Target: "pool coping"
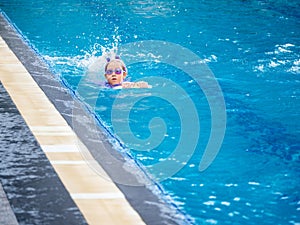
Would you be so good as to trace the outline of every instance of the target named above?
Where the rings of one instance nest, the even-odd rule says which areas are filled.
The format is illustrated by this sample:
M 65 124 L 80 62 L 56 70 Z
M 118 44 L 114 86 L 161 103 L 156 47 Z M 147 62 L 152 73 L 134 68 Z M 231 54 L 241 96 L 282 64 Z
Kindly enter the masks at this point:
M 27 42 L 21 36 L 14 26 L 11 25 L 12 23 L 0 13 L 0 35 L 19 60 L 24 66 L 31 76 L 59 113 L 76 134 L 84 145 L 89 149 L 93 149 L 98 143 L 90 140 L 81 132 L 76 132 L 76 131 L 87 128 L 86 121 L 89 123 L 94 123 L 94 118 L 83 108 L 81 103 L 61 83 L 50 70 L 49 67 Z M 146 186 L 130 186 L 114 183 L 125 197 L 131 206 L 139 215 L 146 224 L 174 224 L 183 223 L 181 214 L 180 219 L 174 217 L 178 212 L 163 200 L 161 199 Z M 84 123 L 79 124 L 80 128 L 73 129 L 73 114 L 74 108 L 71 107 L 75 107 L 85 119 Z M 118 153 L 107 140 L 104 143 L 106 148 L 114 155 L 120 158 L 124 157 L 124 155 Z M 127 177 L 130 179 L 137 179 L 135 176 L 122 168 L 119 168 L 117 173 L 122 172 L 122 176 Z M 104 140 L 105 140 L 106 135 L 100 127 L 98 128 L 97 135 Z M 106 166 L 101 164 L 109 175 L 113 175 L 113 171 L 109 171 L 110 166 L 109 161 Z M 171 210 L 166 213 L 166 209 Z

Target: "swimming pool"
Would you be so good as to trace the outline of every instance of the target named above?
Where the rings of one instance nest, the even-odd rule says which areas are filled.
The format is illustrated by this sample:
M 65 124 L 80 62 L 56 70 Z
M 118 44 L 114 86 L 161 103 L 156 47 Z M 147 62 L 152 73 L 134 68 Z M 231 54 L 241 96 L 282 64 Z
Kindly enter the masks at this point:
M 152 118 L 158 117 L 164 119 L 164 124 L 159 121 L 152 127 L 160 131 L 166 129 L 161 142 L 149 151 L 141 151 L 148 146 L 135 144 L 131 145 L 121 138 L 114 142 L 118 151 L 126 151 L 151 173 L 154 179 L 164 177 L 157 180 L 164 191 L 195 224 L 299 224 L 300 201 L 299 196 L 299 75 L 300 71 L 299 50 L 299 3 L 295 1 L 162 1 L 125 1 L 114 3 L 110 1 L 8 1 L 0 0 L 0 7 L 37 51 L 49 64 L 54 72 L 87 106 L 97 117 L 100 124 L 111 134 L 108 138 L 113 139 L 123 135 L 121 130 L 116 130 L 112 114 L 117 111 L 117 116 L 124 112 L 129 114 L 129 122 L 133 134 L 140 139 L 144 139 L 151 135 L 147 125 Z M 191 52 L 195 54 L 208 65 L 224 96 L 226 107 L 226 133 L 217 157 L 207 169 L 201 172 L 198 167 L 211 134 L 211 103 L 202 87 L 198 85 L 197 80 L 179 66 L 178 62 L 189 62 Z M 96 83 L 101 74 L 89 73 L 89 66 L 94 65 L 105 50 L 110 50 L 116 47 L 121 48 L 122 58 L 127 62 L 131 80 L 149 79 L 154 88 L 150 90 L 132 90 L 119 92 L 101 89 Z M 192 117 L 196 125 L 187 132 L 192 141 L 197 139 L 196 148 L 182 162 L 178 172 L 170 175 L 155 170 L 155 166 L 166 160 L 176 161 L 176 157 L 169 157 L 178 144 L 183 126 L 181 119 L 186 117 Z M 168 63 L 163 63 L 163 53 L 174 47 L 175 57 Z M 150 43 L 137 54 L 132 43 L 142 42 Z M 198 117 L 188 113 L 194 108 L 188 102 L 194 103 Z M 166 96 L 174 96 L 173 102 L 167 101 Z M 165 88 L 167 84 L 174 85 L 175 89 Z M 158 40 L 171 44 L 164 47 Z M 121 127 L 126 125 L 127 120 L 121 120 Z M 188 95 L 180 95 L 182 89 Z M 165 94 L 156 90 L 166 90 Z M 128 107 L 135 100 L 135 105 Z

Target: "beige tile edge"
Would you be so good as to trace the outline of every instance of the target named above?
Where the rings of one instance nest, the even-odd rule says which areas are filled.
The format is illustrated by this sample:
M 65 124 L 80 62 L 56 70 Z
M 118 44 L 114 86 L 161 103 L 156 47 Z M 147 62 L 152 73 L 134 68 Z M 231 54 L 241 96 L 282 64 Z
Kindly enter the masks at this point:
M 91 155 L 85 153 L 83 157 L 78 159 L 78 152 L 82 151 L 78 148 L 86 148 L 46 96 L 11 50 L 0 35 L 0 57 L 5 60 L 0 61 L 0 80 L 20 112 L 22 116 L 44 151 L 66 188 L 89 224 L 144 224 L 141 218 L 126 200 L 122 192 L 116 187 L 114 183 L 108 180 L 106 174 L 99 164 L 95 162 Z M 95 172 L 95 169 L 103 174 L 106 178 Z M 56 160 L 51 160 L 51 155 Z M 69 154 L 60 154 L 66 152 Z

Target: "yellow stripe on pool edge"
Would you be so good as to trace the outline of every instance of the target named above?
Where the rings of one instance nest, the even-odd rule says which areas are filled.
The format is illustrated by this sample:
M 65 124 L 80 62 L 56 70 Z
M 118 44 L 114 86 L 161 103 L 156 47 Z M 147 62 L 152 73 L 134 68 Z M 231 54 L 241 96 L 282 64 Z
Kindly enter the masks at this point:
M 136 225 L 144 223 L 138 214 L 129 204 L 120 190 L 116 187 L 114 183 L 102 177 L 93 170 L 89 165 L 87 160 L 92 161 L 92 158 L 86 159 L 79 153 L 78 147 L 79 139 L 33 79 L 2 38 L 0 36 L 0 80 L 12 99 L 24 119 L 44 151 L 59 177 L 89 224 L 113 224 L 117 225 L 130 224 Z

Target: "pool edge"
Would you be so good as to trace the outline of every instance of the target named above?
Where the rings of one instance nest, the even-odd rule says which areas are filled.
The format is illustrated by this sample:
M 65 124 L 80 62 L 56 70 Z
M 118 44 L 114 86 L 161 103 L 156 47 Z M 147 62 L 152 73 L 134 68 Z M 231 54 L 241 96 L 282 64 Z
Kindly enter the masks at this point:
M 131 205 L 130 211 L 133 209 L 138 212 L 138 214 L 141 218 L 141 222 L 142 220 L 148 224 L 160 224 L 164 222 L 168 224 L 178 224 L 178 219 L 169 218 L 161 212 L 165 209 L 161 209 L 162 202 L 152 193 L 145 187 L 128 187 L 125 185 L 117 185 L 121 191 L 121 195 L 125 195 L 127 200 Z M 52 81 L 56 79 L 48 69 L 48 67 L 42 68 L 43 71 L 34 71 L 37 69 L 35 63 L 28 65 L 28 61 L 39 62 L 37 61 L 42 60 L 37 56 L 32 56 L 33 53 L 27 54 L 29 52 L 19 52 L 20 45 L 25 45 L 25 47 L 30 48 L 19 35 L 16 31 L 12 31 L 15 33 L 13 39 L 18 39 L 18 43 L 16 43 L 10 39 L 12 34 L 10 30 L 9 34 L 4 37 L 3 38 L 9 47 L 14 53 L 17 57 L 21 64 L 25 66 L 29 73 L 29 74 L 35 81 L 41 90 L 46 94 L 50 101 L 53 101 L 53 97 L 54 98 L 61 93 L 55 93 L 56 90 L 50 88 L 50 92 L 53 91 L 50 96 L 45 93 L 47 91 L 49 95 L 49 90 L 47 86 L 48 82 L 52 83 L 54 82 L 58 83 L 58 81 Z M 69 119 L 70 111 L 64 111 L 67 109 L 61 109 L 63 110 L 58 110 L 60 115 L 64 114 L 63 119 L 70 125 L 72 122 L 72 118 Z M 13 30 L 10 24 L 7 24 L 8 27 L 4 27 L 4 29 L 9 29 Z M 0 12 L 0 20 L 5 20 L 1 16 Z M 56 108 L 62 107 L 54 104 Z M 137 199 L 133 199 L 137 196 L 141 196 Z M 66 95 L 70 95 L 70 93 L 63 93 Z M 147 196 L 145 197 L 138 194 L 138 193 Z M 62 96 L 68 99 L 71 97 Z M 46 74 L 40 74 L 45 72 L 46 70 Z M 65 89 L 61 85 L 60 88 Z M 115 213 L 112 217 L 116 217 Z M 145 201 L 150 201 L 146 204 Z M 32 74 L 32 70 L 35 74 Z M 28 70 L 28 66 L 30 67 Z M 0 28 L 1 30 L 1 23 Z M 3 30 L 3 24 L 2 27 Z
M 95 224 L 100 218 L 96 218 L 99 213 L 97 212 L 92 213 L 91 210 L 101 210 L 101 205 L 96 203 L 101 201 L 103 204 L 102 212 L 108 207 L 109 201 L 114 201 L 111 199 L 119 199 L 117 204 L 124 207 L 123 214 L 126 210 L 131 217 L 135 214 L 127 203 L 124 197 L 114 186 L 112 182 L 108 183 L 105 180 L 104 183 L 99 184 L 101 181 L 96 173 L 87 165 L 85 160 L 81 158 L 77 155 L 78 160 L 69 160 L 70 154 L 66 157 L 58 156 L 65 151 L 64 147 L 61 152 L 51 153 L 44 150 L 50 147 L 57 150 L 63 146 L 67 146 L 76 149 L 76 141 L 79 141 L 68 126 L 59 116 L 60 114 L 53 111 L 47 113 L 51 113 L 56 118 L 51 118 L 50 120 L 51 125 L 45 123 L 45 118 L 43 116 L 35 114 L 30 119 L 30 113 L 26 109 L 27 106 L 22 105 L 21 101 L 28 97 L 25 96 L 22 96 L 22 100 L 18 97 L 20 88 L 18 85 L 12 84 L 10 79 L 14 80 L 16 79 L 12 76 L 5 78 L 2 75 L 1 79 L 4 80 L 3 85 L 8 91 L 10 95 L 17 107 L 21 112 L 21 114 L 47 156 L 59 177 L 65 185 L 73 200 L 77 205 L 89 224 Z M 51 102 L 45 102 L 46 98 L 40 94 L 28 98 L 38 101 L 37 98 L 41 97 L 44 105 L 42 110 L 45 108 L 55 110 L 52 106 L 48 107 L 44 107 Z M 90 184 L 87 184 L 87 180 L 79 175 L 76 176 L 77 180 L 72 177 L 78 171 L 82 170 L 82 169 L 86 171 L 81 175 L 86 176 L 86 175 L 90 176 Z M 105 219 L 108 222 L 117 221 L 115 213 L 110 215 L 107 219 L 108 215 L 101 215 L 101 220 Z M 106 188 L 110 190 L 109 192 L 89 193 L 91 189 L 95 190 L 101 186 L 106 186 Z M 136 218 L 130 224 L 143 224 L 138 215 L 135 215 Z M 26 83 L 33 92 L 37 93 L 38 91 L 33 83 L 29 84 Z M 80 193 L 76 192 L 76 188 L 70 187 L 74 185 L 82 191 Z M 57 129 L 61 129 L 61 134 L 57 134 Z M 78 197 L 79 194 L 86 196 L 84 197 Z M 45 130 L 50 133 L 45 135 Z M 99 199 L 96 194 L 101 194 Z M 41 111 L 38 107 L 35 111 Z M 88 207 L 92 203 L 94 207 Z M 51 157 L 56 159 L 51 161 Z M 87 187 L 85 192 L 83 187 Z M 96 196 L 91 198 L 89 195 Z M 80 181 L 85 181 L 84 183 L 80 183 Z M 23 76 L 27 76 L 24 72 Z M 41 119 L 41 123 L 37 122 Z M 76 150 L 72 153 L 76 154 Z M 107 198 L 108 194 L 111 196 Z M 118 224 L 118 222 L 114 222 L 113 223 Z M 29 110 L 32 111 L 33 107 Z M 102 202 L 101 199 L 105 199 Z

